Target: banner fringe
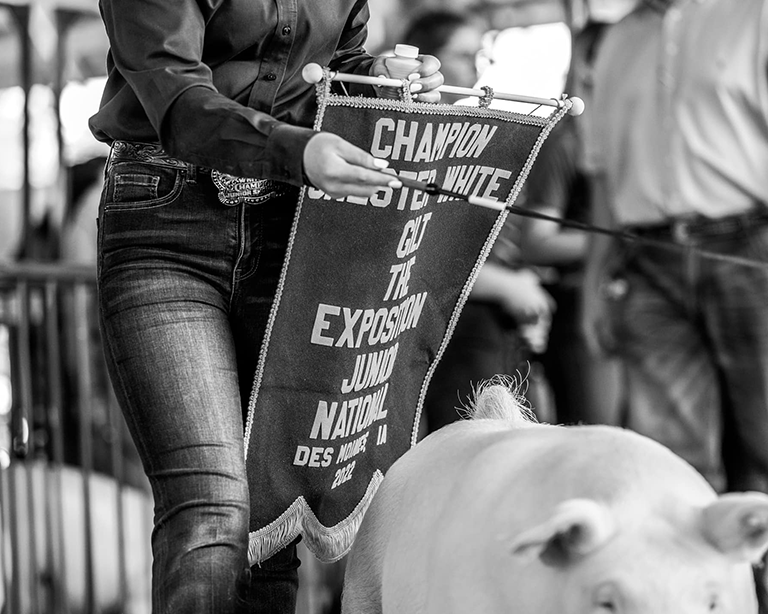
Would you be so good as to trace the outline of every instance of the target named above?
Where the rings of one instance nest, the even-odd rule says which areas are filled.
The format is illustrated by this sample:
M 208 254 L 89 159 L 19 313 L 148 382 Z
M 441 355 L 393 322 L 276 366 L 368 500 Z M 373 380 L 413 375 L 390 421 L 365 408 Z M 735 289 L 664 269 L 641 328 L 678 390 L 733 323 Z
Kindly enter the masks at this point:
M 315 515 L 304 497 L 298 497 L 284 513 L 269 525 L 257 531 L 249 533 L 248 558 L 250 566 L 259 564 L 290 543 L 301 534 L 309 550 L 321 561 L 327 563 L 335 562 L 345 556 L 351 548 L 357 531 L 370 504 L 384 477 L 380 470 L 375 470 L 364 495 L 350 515 L 332 527 L 323 526 Z

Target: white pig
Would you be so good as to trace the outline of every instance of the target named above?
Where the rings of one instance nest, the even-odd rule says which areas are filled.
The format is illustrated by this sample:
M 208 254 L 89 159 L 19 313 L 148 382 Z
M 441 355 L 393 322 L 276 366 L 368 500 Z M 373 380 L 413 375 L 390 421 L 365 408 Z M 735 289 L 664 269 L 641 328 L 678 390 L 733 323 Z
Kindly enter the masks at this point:
M 391 467 L 365 516 L 347 561 L 342 614 L 645 614 L 757 614 L 752 567 L 768 549 L 768 496 L 759 493 L 717 494 L 691 466 L 663 446 L 633 432 L 609 426 L 555 426 L 532 423 L 512 390 L 494 383 L 480 392 L 471 418 L 443 428 L 416 445 Z

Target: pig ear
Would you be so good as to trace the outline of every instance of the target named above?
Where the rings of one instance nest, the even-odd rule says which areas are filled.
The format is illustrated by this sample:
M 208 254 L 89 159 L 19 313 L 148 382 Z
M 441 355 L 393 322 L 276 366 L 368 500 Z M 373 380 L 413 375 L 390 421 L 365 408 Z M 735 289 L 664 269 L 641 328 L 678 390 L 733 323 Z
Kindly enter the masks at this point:
M 719 550 L 735 560 L 753 563 L 758 562 L 768 549 L 768 495 L 756 492 L 724 494 L 703 510 L 702 531 L 706 539 Z
M 602 547 L 615 533 L 615 520 L 608 507 L 591 499 L 571 499 L 558 505 L 549 519 L 517 536 L 513 542 L 511 548 L 513 555 L 532 558 L 538 556 L 546 565 L 557 566 L 564 565 L 578 557 L 586 555 Z

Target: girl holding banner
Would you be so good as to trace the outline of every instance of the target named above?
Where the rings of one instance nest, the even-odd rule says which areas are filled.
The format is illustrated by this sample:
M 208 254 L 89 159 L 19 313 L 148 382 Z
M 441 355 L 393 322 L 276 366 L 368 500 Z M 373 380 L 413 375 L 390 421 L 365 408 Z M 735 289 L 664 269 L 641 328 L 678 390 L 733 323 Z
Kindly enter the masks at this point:
M 312 130 L 316 109 L 316 88 L 302 79 L 302 68 L 311 61 L 348 73 L 388 76 L 383 57 L 373 58 L 364 51 L 369 13 L 365 0 L 223 2 L 216 0 L 101 0 L 100 7 L 111 46 L 107 60 L 109 75 L 100 110 L 89 122 L 96 139 L 111 144 L 99 214 L 99 293 L 105 351 L 114 387 L 152 486 L 155 502 L 154 552 L 152 602 L 154 614 L 257 612 L 267 614 L 294 613 L 298 580 L 295 543 L 250 569 L 247 562 L 249 496 L 244 457 L 244 412 L 290 234 L 300 185 L 311 184 L 333 197 L 370 196 L 385 187 L 399 187 L 399 182 L 381 169 L 387 164 L 338 136 Z M 442 79 L 437 58 L 425 55 L 410 88 L 419 100 L 437 102 Z M 375 96 L 373 85 L 350 86 L 351 93 Z

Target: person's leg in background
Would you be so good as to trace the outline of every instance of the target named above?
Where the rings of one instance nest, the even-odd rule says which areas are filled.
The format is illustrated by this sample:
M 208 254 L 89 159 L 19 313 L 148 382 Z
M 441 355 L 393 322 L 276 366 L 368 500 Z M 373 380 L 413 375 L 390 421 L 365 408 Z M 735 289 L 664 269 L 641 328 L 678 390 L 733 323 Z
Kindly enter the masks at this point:
M 706 311 L 707 320 L 714 347 L 719 359 L 725 429 L 723 443 L 723 454 L 729 491 L 750 491 L 768 492 L 768 275 L 765 268 L 714 261 L 706 264 L 711 286 L 712 308 Z M 757 226 L 745 232 L 707 246 L 709 249 L 743 257 L 758 263 L 768 262 L 768 226 Z M 765 557 L 761 565 L 755 567 L 760 614 L 768 614 L 768 582 Z
M 708 308 L 704 313 L 718 360 L 723 389 L 724 411 L 731 426 L 726 444 L 728 490 L 754 490 L 768 493 L 768 269 L 715 260 L 702 265 L 708 276 Z M 706 248 L 750 259 L 757 263 L 768 262 L 768 225 L 721 241 Z
M 527 370 L 525 359 L 527 355 L 512 318 L 504 313 L 498 305 L 479 301 L 467 301 L 449 343 L 430 381 L 423 409 L 427 432 L 432 432 L 461 418 L 460 408 L 468 407 L 479 384 L 498 375 L 507 375 L 521 381 Z
M 709 342 L 698 314 L 697 277 L 691 277 L 689 254 L 685 252 L 639 247 L 629 254 L 623 272 L 628 291 L 622 298 L 612 301 L 616 348 L 624 362 L 626 382 L 627 427 L 660 442 L 692 464 L 720 492 L 726 487 L 720 447 L 722 431 L 720 393 L 717 384 L 717 373 Z
M 554 398 L 555 420 L 558 424 L 594 424 L 623 425 L 623 404 L 624 392 L 623 369 L 621 360 L 611 357 L 594 356 L 587 345 L 580 327 L 579 304 L 579 291 L 577 287 L 560 286 L 554 287 L 546 286 L 558 306 L 554 312 L 546 351 L 539 357 Z

